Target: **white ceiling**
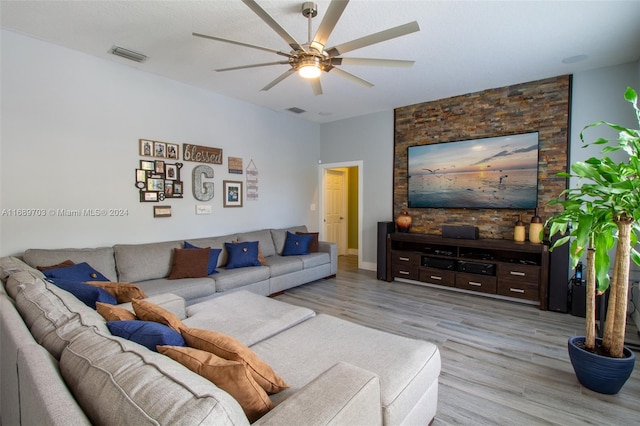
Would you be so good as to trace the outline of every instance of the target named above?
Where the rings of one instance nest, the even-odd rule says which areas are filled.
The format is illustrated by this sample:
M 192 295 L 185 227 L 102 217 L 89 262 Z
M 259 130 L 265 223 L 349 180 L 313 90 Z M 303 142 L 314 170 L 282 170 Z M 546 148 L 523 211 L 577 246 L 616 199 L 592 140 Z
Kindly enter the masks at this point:
M 596 68 L 635 61 L 640 58 L 640 1 L 495 1 L 351 0 L 328 41 L 328 47 L 416 20 L 422 31 L 347 53 L 345 57 L 408 59 L 417 61 L 412 68 L 398 68 L 351 66 L 344 69 L 373 83 L 375 87 L 367 89 L 335 75 L 323 73 L 321 79 L 324 95 L 314 96 L 309 82 L 294 74 L 267 92 L 259 90 L 287 69 L 287 64 L 227 72 L 213 72 L 217 68 L 275 61 L 285 59 L 272 53 L 194 37 L 193 31 L 286 51 L 291 48 L 240 0 L 187 1 L 2 1 L 0 6 L 1 24 L 3 28 L 183 82 L 278 111 L 296 107 L 306 110 L 300 117 L 317 122 L 327 122 L 442 98 Z M 301 43 L 307 42 L 307 22 L 301 13 L 302 0 L 258 0 L 259 5 Z M 113 44 L 143 53 L 150 59 L 140 64 L 108 54 Z M 317 0 L 319 12 L 314 21 L 314 32 L 329 4 L 329 0 Z M 586 59 L 573 63 L 563 63 L 563 59 L 586 55 Z

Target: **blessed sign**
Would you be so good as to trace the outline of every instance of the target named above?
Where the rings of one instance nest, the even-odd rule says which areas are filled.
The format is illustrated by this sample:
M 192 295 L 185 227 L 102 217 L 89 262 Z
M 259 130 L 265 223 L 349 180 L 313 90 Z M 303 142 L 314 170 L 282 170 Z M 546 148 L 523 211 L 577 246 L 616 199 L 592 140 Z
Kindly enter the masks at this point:
M 223 160 L 223 154 L 222 149 L 188 144 L 183 144 L 183 160 L 188 161 L 205 163 L 216 164 L 222 164 Z

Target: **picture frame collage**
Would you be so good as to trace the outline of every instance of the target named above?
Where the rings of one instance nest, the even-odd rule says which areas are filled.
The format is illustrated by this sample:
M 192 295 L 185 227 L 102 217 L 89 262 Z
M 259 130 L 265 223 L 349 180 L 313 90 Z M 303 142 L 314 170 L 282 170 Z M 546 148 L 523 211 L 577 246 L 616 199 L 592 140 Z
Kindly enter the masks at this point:
M 140 155 L 144 157 L 153 157 L 162 159 L 141 159 L 138 167 L 135 172 L 135 186 L 139 189 L 140 197 L 140 202 L 158 202 L 163 201 L 168 198 L 183 198 L 184 191 L 183 182 L 180 177 L 180 171 L 184 164 L 178 162 L 174 163 L 169 163 L 164 159 L 179 159 L 179 145 L 170 143 L 140 139 Z

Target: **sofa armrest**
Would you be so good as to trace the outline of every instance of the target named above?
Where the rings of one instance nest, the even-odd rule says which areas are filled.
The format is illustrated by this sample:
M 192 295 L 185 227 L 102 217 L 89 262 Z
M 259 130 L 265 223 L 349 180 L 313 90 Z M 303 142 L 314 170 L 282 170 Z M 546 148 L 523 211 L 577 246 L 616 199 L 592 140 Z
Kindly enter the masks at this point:
M 256 422 L 253 425 L 276 425 L 291 424 L 320 425 L 364 424 L 369 425 L 382 425 L 382 419 L 380 397 L 380 385 L 378 376 L 368 371 L 344 362 L 339 362 L 298 391 L 290 396 L 284 401 Z
M 324 252 L 329 253 L 331 265 L 331 275 L 335 275 L 337 272 L 337 244 L 332 242 L 323 241 L 319 241 L 318 252 Z
M 182 320 L 187 318 L 186 311 L 186 304 L 184 298 L 171 293 L 166 293 L 149 296 L 145 300 L 157 305 L 173 313 Z M 129 310 L 134 313 L 134 311 L 130 302 L 118 305 L 121 307 Z

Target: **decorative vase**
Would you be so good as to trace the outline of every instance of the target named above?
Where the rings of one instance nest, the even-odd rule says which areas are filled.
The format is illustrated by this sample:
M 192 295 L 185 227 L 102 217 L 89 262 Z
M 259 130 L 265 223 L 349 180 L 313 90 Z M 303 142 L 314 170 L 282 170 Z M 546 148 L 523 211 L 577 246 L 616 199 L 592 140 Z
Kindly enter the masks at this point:
M 411 226 L 412 222 L 412 218 L 409 214 L 408 212 L 403 210 L 396 219 L 396 226 L 398 231 L 401 232 L 408 232 Z
M 606 394 L 614 394 L 618 393 L 632 373 L 635 365 L 635 354 L 625 346 L 623 353 L 625 358 L 613 358 L 593 353 L 582 348 L 580 344 L 584 344 L 585 336 L 575 336 L 568 339 L 568 350 L 570 359 L 576 375 L 580 383 L 587 388 L 599 393 Z M 601 343 L 602 339 L 596 338 L 597 344 Z
M 525 240 L 525 234 L 526 234 L 524 222 L 522 222 L 521 217 L 519 214 L 517 222 L 515 223 L 514 232 L 514 241 L 519 242 L 524 242 Z
M 529 242 L 538 244 L 541 243 L 541 239 L 540 235 L 543 228 L 542 218 L 537 214 L 537 208 L 534 217 L 532 217 L 529 230 Z

